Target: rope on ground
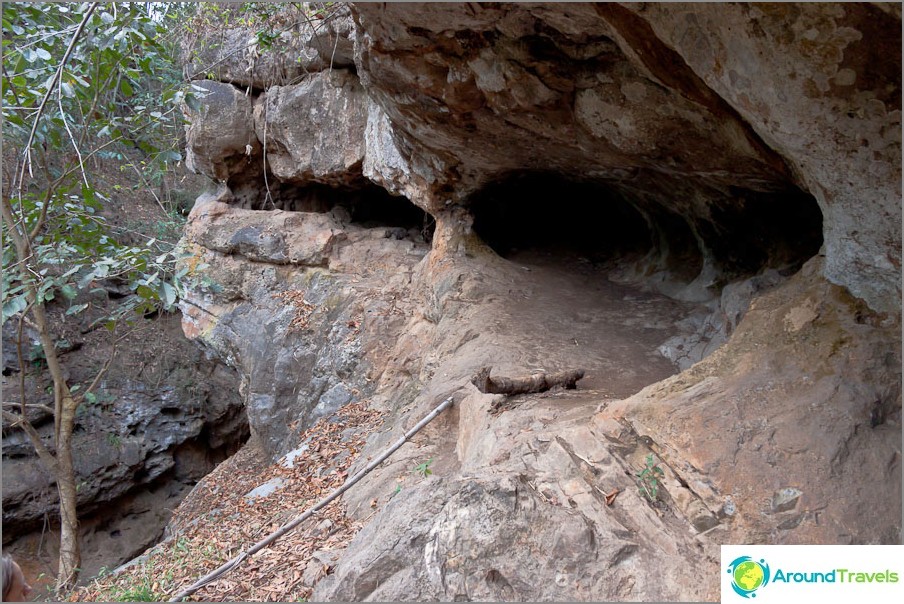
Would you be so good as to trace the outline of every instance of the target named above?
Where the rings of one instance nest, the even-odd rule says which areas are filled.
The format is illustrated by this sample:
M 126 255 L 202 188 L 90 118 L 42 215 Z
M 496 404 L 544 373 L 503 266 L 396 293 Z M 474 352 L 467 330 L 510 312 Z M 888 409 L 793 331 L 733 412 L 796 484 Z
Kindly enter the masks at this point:
M 318 503 L 265 538 L 176 594 L 169 602 L 180 602 L 206 585 L 226 574 L 241 564 L 245 559 L 271 544 L 309 518 L 318 511 L 340 496 L 389 457 L 414 435 L 439 415 L 447 408 L 453 404 L 453 397 L 449 396 L 391 446 L 370 463 L 363 469 L 349 479 L 340 487 L 336 489 Z

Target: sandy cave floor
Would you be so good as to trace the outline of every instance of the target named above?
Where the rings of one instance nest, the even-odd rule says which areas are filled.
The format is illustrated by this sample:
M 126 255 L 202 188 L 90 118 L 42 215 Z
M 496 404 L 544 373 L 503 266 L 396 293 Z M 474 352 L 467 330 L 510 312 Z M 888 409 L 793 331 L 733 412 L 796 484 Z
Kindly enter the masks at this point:
M 677 367 L 657 350 L 668 339 L 681 333 L 680 322 L 690 316 L 710 312 L 704 305 L 678 301 L 633 285 L 616 283 L 607 277 L 612 265 L 599 266 L 580 256 L 564 255 L 546 250 L 526 250 L 510 256 L 502 270 L 510 275 L 510 287 L 500 287 L 476 313 L 490 319 L 485 341 L 498 350 L 497 358 L 510 360 L 511 370 L 520 372 L 585 369 L 585 378 L 578 383 L 579 390 L 597 390 L 602 398 L 625 398 L 652 384 L 678 372 Z

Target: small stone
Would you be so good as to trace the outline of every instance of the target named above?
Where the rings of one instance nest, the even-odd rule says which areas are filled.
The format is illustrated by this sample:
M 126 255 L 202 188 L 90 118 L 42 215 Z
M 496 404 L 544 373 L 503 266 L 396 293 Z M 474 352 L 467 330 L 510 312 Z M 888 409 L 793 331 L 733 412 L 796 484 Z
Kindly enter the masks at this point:
M 773 513 L 779 513 L 791 510 L 795 508 L 802 493 L 800 490 L 792 487 L 786 487 L 777 491 L 774 495 L 772 501 L 772 509 Z
M 734 515 L 737 510 L 736 505 L 731 497 L 727 497 L 721 509 L 721 515 L 729 517 Z
M 245 496 L 246 503 L 252 504 L 255 500 L 266 497 L 285 486 L 285 480 L 280 477 L 276 477 L 248 492 Z

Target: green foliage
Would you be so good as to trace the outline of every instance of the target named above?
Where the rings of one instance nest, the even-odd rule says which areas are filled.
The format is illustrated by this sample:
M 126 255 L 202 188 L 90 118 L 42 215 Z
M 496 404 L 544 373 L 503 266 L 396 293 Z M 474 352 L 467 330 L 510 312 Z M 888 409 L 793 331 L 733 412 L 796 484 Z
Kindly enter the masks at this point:
M 149 580 L 146 580 L 134 585 L 127 587 L 114 587 L 109 593 L 110 600 L 116 602 L 158 602 L 163 600 L 163 596 L 153 590 Z
M 3 224 L 2 321 L 28 309 L 30 286 L 36 287 L 35 305 L 62 299 L 68 303 L 67 315 L 77 315 L 91 307 L 87 294 L 102 292 L 104 282 L 128 283 L 134 294 L 105 318 L 108 328 L 124 317 L 172 307 L 179 294 L 178 280 L 174 278 L 172 246 L 155 237 L 142 246 L 127 244 L 102 214 L 103 206 L 120 192 L 97 183 L 90 168 L 99 160 L 119 162 L 122 168 L 136 173 L 147 187 L 157 183 L 173 163 L 181 161 L 179 142 L 183 121 L 181 104 L 192 96 L 181 90 L 181 74 L 174 60 L 174 43 L 151 13 L 153 5 L 133 3 L 100 5 L 88 18 L 90 4 L 3 3 L 3 138 L 18 158 L 14 172 L 6 165 L 4 197 L 9 199 L 15 225 Z M 19 258 L 9 235 L 10 227 L 29 236 L 31 248 L 26 258 Z M 159 230 L 161 236 L 174 237 L 176 223 L 168 217 Z M 62 68 L 60 64 L 83 20 L 85 27 Z
M 664 472 L 655 461 L 653 454 L 648 454 L 646 458 L 646 463 L 644 468 L 637 474 L 638 484 L 641 494 L 645 496 L 649 501 L 655 503 L 658 499 L 658 493 L 661 480 L 664 476 Z
M 417 474 L 420 474 L 424 479 L 433 473 L 429 466 L 434 462 L 432 458 L 414 467 L 412 471 Z

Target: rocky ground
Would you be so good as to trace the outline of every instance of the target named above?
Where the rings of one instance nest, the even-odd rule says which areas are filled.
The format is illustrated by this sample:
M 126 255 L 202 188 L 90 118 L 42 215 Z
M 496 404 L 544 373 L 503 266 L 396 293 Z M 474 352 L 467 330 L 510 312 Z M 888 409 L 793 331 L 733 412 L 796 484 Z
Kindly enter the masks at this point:
M 610 468 L 611 473 L 578 487 L 592 467 L 573 466 L 573 461 L 592 454 L 569 443 L 587 437 L 585 419 L 601 405 L 674 373 L 677 368 L 657 351 L 658 346 L 678 333 L 685 317 L 704 308 L 608 281 L 603 271 L 585 262 L 561 266 L 562 259 L 539 252 L 525 252 L 514 260 L 471 265 L 465 287 L 456 287 L 453 304 L 462 308 L 466 319 L 443 326 L 442 340 L 454 342 L 453 363 L 448 363 L 447 352 L 437 350 L 432 371 L 449 374 L 490 361 L 498 374 L 580 366 L 588 372 L 578 390 L 516 399 L 511 409 L 492 417 L 484 410 L 488 397 L 463 398 L 457 406 L 405 447 L 351 497 L 356 509 L 348 515 L 339 507 L 325 516 L 345 527 L 323 546 L 312 542 L 312 531 L 324 526 L 320 516 L 286 537 L 257 561 L 197 594 L 201 600 L 261 599 L 276 601 L 310 596 L 315 566 L 323 576 L 335 567 L 338 556 L 363 523 L 379 511 L 415 520 L 425 492 L 442 499 L 462 489 L 461 479 L 449 480 L 463 468 L 456 456 L 455 426 L 480 422 L 465 435 L 471 464 L 497 466 L 500 476 L 506 474 L 503 461 L 554 449 L 523 477 L 529 503 L 551 512 L 579 501 L 596 515 L 627 509 L 633 523 L 650 522 L 674 532 L 681 526 L 670 519 L 660 525 L 665 505 L 648 506 L 630 475 L 633 470 L 627 455 Z M 330 487 L 340 484 L 370 429 L 363 425 L 354 440 L 319 442 L 318 433 L 337 424 L 321 422 L 297 441 L 308 446 L 296 459 L 303 472 L 289 472 L 278 463 L 269 465 L 252 444 L 207 477 L 176 512 L 168 539 L 113 582 L 103 582 L 78 597 L 89 599 L 147 583 L 160 595 L 172 594 L 192 577 L 200 576 L 308 507 Z M 581 539 L 595 540 L 592 529 L 571 528 L 560 548 L 583 557 Z M 249 503 L 247 493 L 278 478 L 289 481 L 262 500 Z M 389 422 L 369 439 L 370 445 L 397 437 Z M 647 451 L 627 427 L 623 436 L 625 450 Z M 522 528 L 498 525 L 496 538 L 504 549 L 503 534 Z M 330 477 L 308 491 L 312 474 Z M 489 492 L 502 488 L 494 482 L 474 481 Z M 691 539 L 685 546 L 699 552 L 703 546 Z M 396 346 L 389 364 L 402 362 Z M 535 534 L 538 545 L 554 537 Z M 612 505 L 604 505 L 607 493 L 615 493 Z M 412 347 L 418 339 L 410 334 L 404 339 Z M 414 470 L 426 462 L 429 473 Z M 555 595 L 560 587 L 552 585 L 548 595 Z M 501 569 L 501 583 L 510 571 Z

